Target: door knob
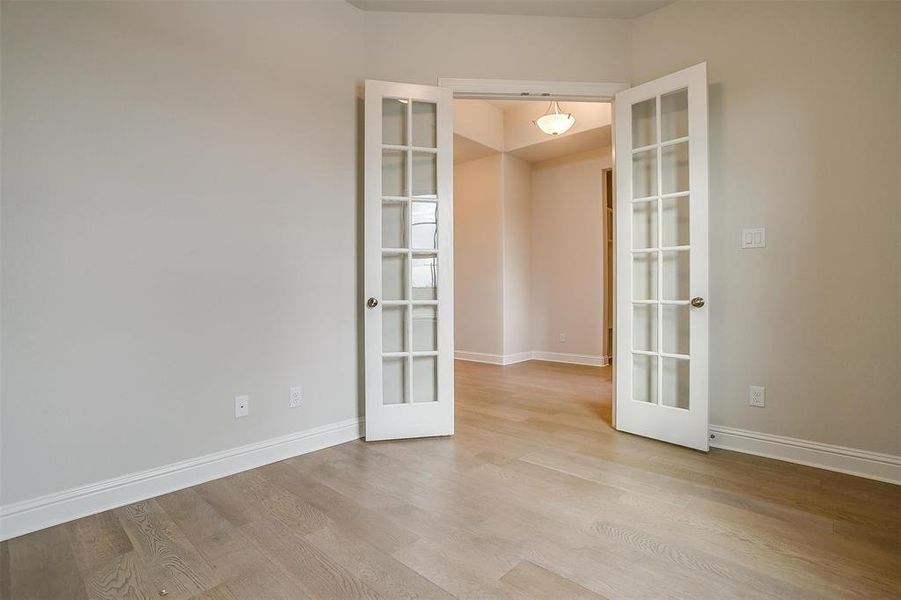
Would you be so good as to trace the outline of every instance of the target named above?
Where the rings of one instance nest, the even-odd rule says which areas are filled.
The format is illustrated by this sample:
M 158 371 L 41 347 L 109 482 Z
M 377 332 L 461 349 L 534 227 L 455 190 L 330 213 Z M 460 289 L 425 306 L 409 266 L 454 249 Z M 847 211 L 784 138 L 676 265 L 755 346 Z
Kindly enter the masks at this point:
M 704 306 L 705 302 L 704 298 L 699 297 L 691 298 L 691 302 L 690 302 L 693 307 L 699 308 Z
M 376 298 L 372 297 L 370 297 L 367 302 L 367 306 L 370 308 L 374 308 L 378 306 L 379 302 Z

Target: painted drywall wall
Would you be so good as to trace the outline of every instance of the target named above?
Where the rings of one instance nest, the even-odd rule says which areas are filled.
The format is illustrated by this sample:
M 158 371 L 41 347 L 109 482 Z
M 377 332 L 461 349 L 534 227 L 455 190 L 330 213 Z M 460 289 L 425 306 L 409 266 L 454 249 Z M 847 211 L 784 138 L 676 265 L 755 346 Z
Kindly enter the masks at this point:
M 343 3 L 3 3 L 2 8 L 2 465 L 2 500 L 4 504 L 359 416 L 358 301 L 357 87 L 362 72 L 363 22 L 359 11 Z M 236 421 L 232 396 L 250 394 L 250 416 Z M 288 387 L 303 385 L 303 407 L 288 410 Z
M 567 81 L 629 81 L 631 26 L 628 20 L 533 17 L 529 16 L 366 12 L 366 54 L 365 69 L 366 77 L 435 85 L 439 77 Z
M 901 383 L 899 379 L 901 223 L 899 69 L 901 58 L 901 5 L 894 3 L 805 3 L 681 2 L 636 20 L 633 38 L 633 81 L 639 83 L 702 61 L 708 62 L 710 105 L 710 403 L 712 423 L 891 454 L 901 454 Z M 767 226 L 767 249 L 739 250 L 741 227 Z M 748 407 L 748 385 L 767 386 L 767 408 Z
M 602 169 L 610 166 L 611 152 L 606 149 L 535 164 L 532 169 L 531 236 L 532 273 L 531 282 L 531 299 L 532 346 L 535 351 L 599 356 L 603 355 L 603 270 L 605 262 L 602 192 Z M 565 342 L 560 341 L 560 333 L 565 334 Z
M 503 193 L 503 313 L 504 330 L 503 355 L 509 356 L 532 351 L 530 312 L 531 302 L 531 191 L 532 169 L 529 163 L 506 153 L 502 155 Z
M 455 165 L 454 174 L 454 245 L 455 295 L 454 300 L 455 350 L 500 355 L 504 348 L 503 317 L 503 177 L 502 155 L 498 154 Z

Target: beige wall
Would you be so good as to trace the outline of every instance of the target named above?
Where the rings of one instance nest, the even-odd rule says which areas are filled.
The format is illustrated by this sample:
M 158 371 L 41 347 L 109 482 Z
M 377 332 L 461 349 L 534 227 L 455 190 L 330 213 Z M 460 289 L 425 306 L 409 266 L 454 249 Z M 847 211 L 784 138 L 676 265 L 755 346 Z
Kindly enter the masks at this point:
M 455 165 L 454 182 L 454 202 L 455 336 L 455 350 L 492 354 L 503 354 L 504 341 L 503 326 L 503 179 L 502 154 L 495 155 Z
M 357 122 L 356 88 L 362 72 L 362 14 L 344 3 L 2 3 L 2 384 L 2 500 L 5 504 L 359 416 Z M 250 394 L 250 416 L 235 420 L 233 396 Z M 287 409 L 288 386 L 303 385 L 303 407 Z
M 602 170 L 610 166 L 610 148 L 604 150 L 535 164 L 532 173 L 532 279 L 531 284 L 532 348 L 536 351 L 599 356 L 603 355 L 603 275 L 605 246 L 603 229 Z M 559 333 L 565 333 L 566 342 L 559 342 Z
M 503 194 L 503 298 L 504 337 L 503 354 L 507 356 L 532 351 L 530 324 L 531 288 L 531 190 L 532 169 L 530 164 L 509 154 L 503 154 L 502 162 L 504 189 Z
M 608 19 L 553 18 L 527 16 L 366 12 L 366 77 L 435 85 L 438 77 L 568 81 L 629 81 L 629 73 L 631 25 L 629 21 Z
M 899 45 L 901 41 L 901 5 L 888 3 L 801 3 L 681 2 L 635 21 L 633 40 L 633 81 L 638 83 L 705 60 L 709 68 L 710 118 L 711 343 L 710 380 L 711 423 L 894 454 L 901 454 L 901 385 L 899 381 L 899 269 L 901 232 L 899 187 Z M 750 251 L 737 248 L 741 227 L 767 226 L 767 249 Z M 762 409 L 748 407 L 748 384 L 767 385 L 767 407 Z

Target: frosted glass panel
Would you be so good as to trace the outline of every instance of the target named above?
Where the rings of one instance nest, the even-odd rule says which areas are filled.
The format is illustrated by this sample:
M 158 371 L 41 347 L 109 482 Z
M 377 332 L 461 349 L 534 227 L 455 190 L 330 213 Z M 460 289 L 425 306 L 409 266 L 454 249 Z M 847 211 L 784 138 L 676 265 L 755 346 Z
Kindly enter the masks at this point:
M 437 351 L 437 306 L 413 306 L 413 350 L 418 352 L 425 351 Z
M 650 403 L 656 403 L 657 393 L 657 362 L 658 358 L 654 356 L 634 354 L 632 356 L 633 363 L 632 376 L 633 400 Z
M 667 300 L 689 300 L 690 292 L 689 270 L 690 262 L 690 253 L 687 251 L 672 251 L 663 253 L 663 280 L 662 299 Z
M 652 149 L 634 154 L 632 160 L 633 198 L 641 198 L 657 195 L 657 149 Z
M 657 300 L 657 253 L 633 254 L 633 299 L 638 300 Z
M 383 358 L 383 394 L 382 399 L 384 405 L 397 404 L 406 402 L 406 371 L 407 359 L 404 357 L 394 357 L 390 358 Z
M 637 304 L 633 304 L 633 349 L 644 351 L 656 351 L 657 345 L 657 305 Z
M 662 216 L 662 246 L 681 246 L 690 244 L 689 212 L 690 207 L 688 195 L 674 198 L 666 198 L 662 200 L 663 211 Z
M 688 191 L 689 189 L 689 161 L 688 142 L 683 142 L 662 148 L 662 167 L 661 171 L 662 193 L 665 194 Z
M 406 281 L 406 268 L 407 256 L 404 254 L 384 254 L 382 258 L 382 298 L 385 300 L 402 300 L 406 299 L 407 286 Z
M 632 127 L 633 149 L 656 143 L 656 97 L 651 99 L 632 105 Z
M 661 135 L 663 142 L 688 136 L 688 92 L 686 88 L 678 91 L 661 96 Z
M 383 306 L 382 311 L 382 338 L 383 342 L 382 347 L 383 352 L 401 352 L 406 350 L 406 306 Z
M 384 98 L 382 101 L 382 143 L 393 145 L 405 145 L 406 135 L 406 126 L 407 104 L 395 98 Z
M 423 197 L 432 197 L 437 196 L 437 156 L 435 153 L 421 152 L 414 152 L 412 160 L 413 176 L 413 195 Z
M 632 204 L 633 220 L 632 245 L 633 249 L 640 249 L 657 247 L 657 202 L 655 201 L 635 203 Z
M 413 300 L 437 300 L 437 280 L 438 276 L 437 269 L 437 257 L 433 256 L 426 257 L 414 257 L 412 261 L 413 289 Z
M 417 249 L 437 249 L 437 232 L 438 202 L 412 202 L 413 217 L 412 224 L 412 235 L 413 243 L 412 248 Z
M 684 306 L 663 305 L 662 310 L 662 351 L 671 354 L 681 354 L 688 355 L 690 351 L 690 307 Z
M 383 196 L 406 196 L 406 165 L 405 158 L 406 152 L 398 150 L 383 150 L 382 155 L 382 192 Z
M 382 207 L 382 248 L 401 248 L 406 247 L 406 206 L 404 203 L 392 202 L 385 202 Z
M 661 401 L 663 405 L 685 409 L 689 409 L 689 390 L 690 364 L 688 360 L 683 360 L 667 358 L 662 358 L 662 396 Z
M 437 374 L 437 357 L 414 357 L 413 362 L 412 385 L 412 400 L 417 403 L 426 402 L 435 402 L 438 398 L 437 392 L 438 388 L 437 383 L 438 379 Z
M 413 145 L 419 147 L 435 148 L 437 144 L 437 106 L 433 103 L 413 101 L 412 106 Z

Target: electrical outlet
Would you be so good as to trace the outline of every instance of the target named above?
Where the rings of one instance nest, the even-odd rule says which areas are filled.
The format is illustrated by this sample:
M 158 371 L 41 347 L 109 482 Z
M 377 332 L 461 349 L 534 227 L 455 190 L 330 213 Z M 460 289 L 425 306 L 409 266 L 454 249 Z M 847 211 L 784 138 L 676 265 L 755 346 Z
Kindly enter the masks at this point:
M 564 332 L 560 332 L 559 335 L 559 342 L 561 343 L 565 343 L 566 341 L 566 333 Z
M 765 407 L 766 393 L 765 387 L 761 386 L 749 386 L 749 405 L 753 407 Z
M 296 386 L 289 389 L 289 408 L 295 408 L 301 406 L 302 395 L 302 391 L 300 386 Z
M 249 413 L 249 396 L 245 395 L 235 396 L 235 418 L 239 418 L 247 416 Z

